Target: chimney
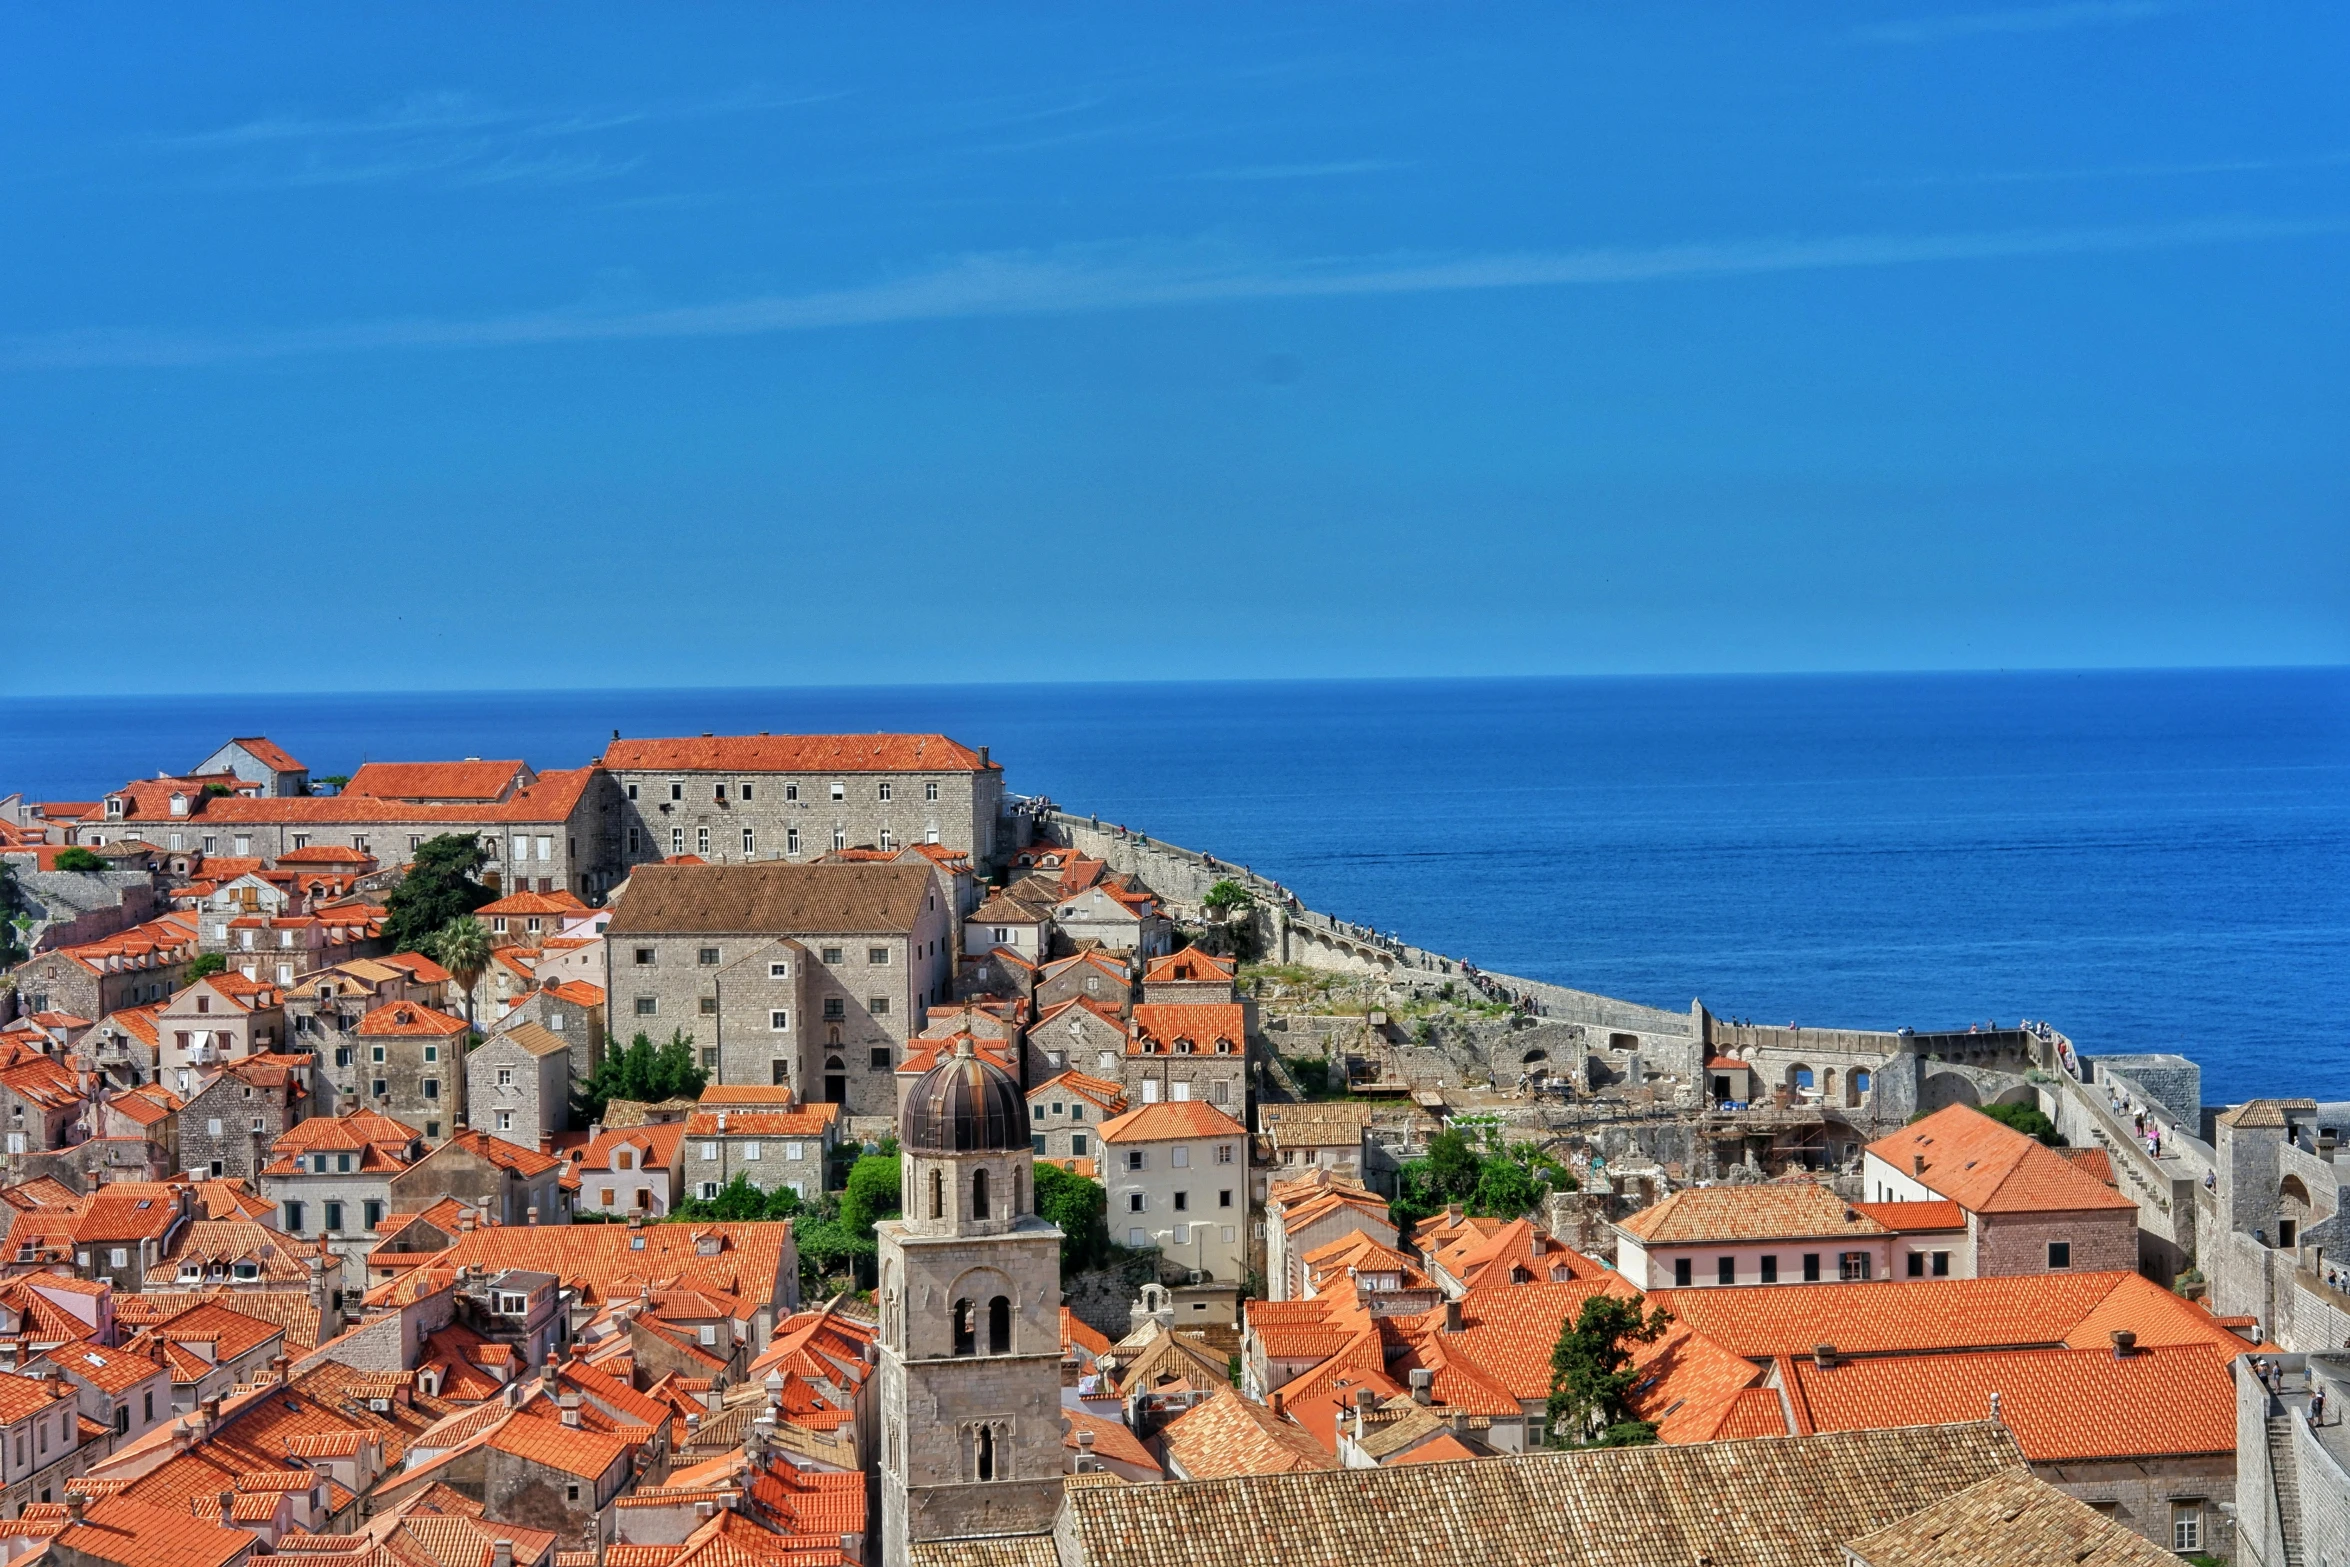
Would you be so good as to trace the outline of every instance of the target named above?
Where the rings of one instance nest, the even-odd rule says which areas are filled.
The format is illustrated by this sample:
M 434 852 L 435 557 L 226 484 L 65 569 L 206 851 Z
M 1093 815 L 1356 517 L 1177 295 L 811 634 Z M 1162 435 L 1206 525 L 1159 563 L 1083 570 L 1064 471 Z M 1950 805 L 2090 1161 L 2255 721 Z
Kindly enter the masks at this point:
M 273 1358 L 270 1364 L 273 1383 L 281 1388 L 287 1384 L 290 1369 L 290 1358 L 282 1354 Z
M 540 1210 L 535 1203 L 526 1207 L 526 1225 L 535 1227 L 539 1221 Z
M 1445 1302 L 1445 1332 L 1454 1333 L 1461 1331 L 1463 1326 L 1462 1306 L 1458 1299 Z
M 217 1520 L 220 1527 L 226 1528 L 232 1527 L 234 1499 L 234 1491 L 222 1490 L 216 1495 Z
M 514 1547 L 511 1539 L 498 1539 L 493 1542 L 492 1559 L 492 1567 L 514 1567 Z
M 567 1428 L 578 1429 L 582 1426 L 580 1395 L 575 1394 L 565 1394 L 558 1401 L 561 1424 Z
M 1433 1370 L 1429 1368 L 1416 1368 L 1407 1373 L 1412 1400 L 1416 1403 L 1425 1406 L 1432 1403 Z
M 1455 1223 L 1459 1221 L 1463 1213 L 1463 1205 L 1456 1202 L 1447 1204 L 1445 1211 L 1448 1220 Z
M 83 1521 L 89 1501 L 87 1494 L 77 1488 L 65 1492 L 65 1503 L 70 1519 L 76 1523 Z
M 2125 1329 L 2115 1329 L 2110 1331 L 2109 1337 L 2113 1345 L 2116 1359 L 2127 1359 L 2135 1352 L 2137 1334 L 2133 1331 Z
M 1076 1435 L 1078 1454 L 1075 1470 L 1080 1473 L 1095 1473 L 1095 1434 L 1090 1430 L 1081 1430 Z
M 1277 1389 L 1270 1392 L 1268 1399 L 1268 1406 L 1273 1416 L 1277 1420 L 1283 1418 L 1285 1401 L 1283 1393 Z
M 694 1412 L 688 1412 L 686 1416 L 686 1437 L 689 1445 L 698 1441 L 701 1429 L 702 1419 L 701 1414 Z
M 1834 1368 L 1837 1363 L 1837 1353 L 1834 1344 L 1822 1343 L 1815 1345 L 1813 1352 L 1813 1362 L 1816 1369 L 1826 1370 Z
M 1921 1177 L 1925 1174 L 1927 1161 L 1923 1154 L 1912 1154 L 1913 1176 Z
M 990 764 L 990 747 L 984 745 L 979 748 L 980 761 L 983 768 Z
M 1989 1417 L 1993 1423 L 2003 1424 L 2003 1420 L 2001 1404 L 2001 1396 L 1999 1392 L 1993 1391 L 1990 1396 L 1990 1408 Z

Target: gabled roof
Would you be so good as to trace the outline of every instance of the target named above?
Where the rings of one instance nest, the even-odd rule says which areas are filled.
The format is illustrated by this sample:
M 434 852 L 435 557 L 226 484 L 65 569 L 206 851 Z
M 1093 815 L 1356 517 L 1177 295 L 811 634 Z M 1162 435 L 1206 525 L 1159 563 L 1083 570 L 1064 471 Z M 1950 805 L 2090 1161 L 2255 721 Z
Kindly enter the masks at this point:
M 2129 1526 L 2018 1467 L 1996 1475 L 1883 1528 L 1843 1543 L 1853 1567 L 1989 1567 L 1996 1563 L 2060 1563 L 2067 1567 L 2177 1567 L 2180 1557 L 2157 1546 Z
M 480 1049 L 484 1050 L 501 1043 L 512 1045 L 534 1058 L 545 1058 L 567 1051 L 569 1042 L 564 1035 L 556 1033 L 535 1021 L 525 1021 L 491 1036 Z
M 232 737 L 230 744 L 241 748 L 257 763 L 274 772 L 294 772 L 307 771 L 306 767 L 278 745 L 263 736 Z
M 1063 1447 L 1072 1454 L 1082 1451 L 1081 1435 L 1091 1436 L 1091 1451 L 1099 1458 L 1143 1469 L 1155 1476 L 1163 1474 L 1159 1462 L 1123 1422 L 1108 1419 L 1081 1409 L 1064 1407 L 1061 1413 L 1066 1430 L 1063 1439 Z
M 1968 1106 L 1950 1106 L 1870 1144 L 1867 1152 L 1973 1213 L 2066 1212 L 2136 1209 L 2132 1201 L 2047 1147 Z
M 609 939 L 666 934 L 892 934 L 912 931 L 937 885 L 935 871 L 926 863 L 852 864 L 799 864 L 777 861 L 718 865 L 638 866 L 606 932 Z
M 667 1169 L 675 1167 L 677 1148 L 686 1131 L 683 1121 L 654 1125 L 608 1129 L 581 1148 L 576 1162 L 579 1169 L 605 1171 L 613 1169 L 611 1158 L 616 1150 L 625 1147 L 638 1149 L 637 1168 Z
M 521 1414 L 501 1425 L 488 1435 L 487 1445 L 499 1451 L 588 1480 L 599 1479 L 617 1463 L 625 1462 L 633 1444 L 620 1436 L 562 1425 L 559 1421 Z
M 1165 1426 L 1156 1438 L 1169 1464 L 1191 1479 L 1210 1480 L 1235 1475 L 1265 1475 L 1336 1469 L 1337 1461 L 1303 1428 L 1273 1415 L 1270 1409 L 1224 1387 Z
M 1208 954 L 1195 947 L 1187 947 L 1179 951 L 1156 959 L 1147 965 L 1142 979 L 1145 985 L 1165 983 L 1233 983 L 1238 965 L 1235 959 Z
M 1247 1129 L 1223 1111 L 1203 1101 L 1193 1100 L 1145 1104 L 1100 1125 L 1099 1134 L 1105 1143 L 1125 1143 L 1213 1137 L 1245 1137 Z
M 1645 1245 L 1704 1244 L 1737 1241 L 1862 1239 L 1889 1234 L 1887 1226 L 1814 1181 L 1688 1188 L 1618 1222 L 1615 1228 Z
M 1229 1042 L 1232 1055 L 1246 1052 L 1245 1010 L 1238 1002 L 1182 1003 L 1144 1003 L 1134 1005 L 1131 1016 L 1135 1036 L 1128 1044 L 1128 1054 L 1142 1054 L 1145 1042 L 1158 1047 L 1152 1053 L 1171 1053 L 1179 1041 L 1190 1041 L 1197 1054 L 1215 1054 L 1217 1041 Z
M 551 1155 L 492 1135 L 476 1128 L 464 1127 L 455 1130 L 448 1139 L 417 1162 L 416 1168 L 438 1159 L 451 1157 L 446 1150 L 454 1148 L 527 1180 L 558 1169 L 562 1163 Z
M 710 1109 L 693 1111 L 686 1123 L 688 1137 L 709 1137 L 721 1135 L 719 1122 L 722 1115 L 725 1121 L 724 1135 L 731 1137 L 817 1138 L 840 1121 L 842 1106 L 836 1103 L 809 1102 L 793 1110 L 771 1108 L 751 1109 Z
M 364 1015 L 353 1032 L 361 1037 L 412 1037 L 445 1038 L 466 1032 L 467 1025 L 464 1019 L 415 1002 L 395 1002 L 378 1007 Z
M 123 1496 L 109 1496 L 90 1503 L 81 1522 L 72 1524 L 56 1536 L 57 1545 L 82 1557 L 125 1567 L 220 1567 L 250 1555 L 256 1543 L 254 1535 L 242 1529 L 225 1527 L 178 1510 L 152 1505 Z
M 162 1237 L 183 1214 L 179 1203 L 190 1193 L 183 1183 L 126 1182 L 101 1186 L 91 1195 L 75 1228 L 76 1242 L 87 1244 L 121 1243 Z
M 980 772 L 1002 770 L 983 755 L 940 734 L 875 734 L 871 735 L 775 735 L 613 740 L 602 757 L 602 765 L 611 770 L 782 773 Z
M 553 893 L 517 892 L 506 895 L 474 911 L 477 918 L 488 916 L 562 916 L 589 912 L 589 906 L 568 891 Z
M 1780 1368 L 1804 1432 L 1950 1424 L 1961 1417 L 1995 1418 L 2013 1432 L 2026 1458 L 2038 1463 L 2233 1453 L 2236 1446 L 2235 1401 L 2227 1351 L 2208 1345 L 2182 1345 L 2117 1354 L 2113 1349 L 2040 1349 L 1840 1359 L 1823 1369 L 1807 1356 L 1784 1356 Z
M 1071 1070 L 1055 1075 L 1029 1090 L 1026 1097 L 1032 1104 L 1057 1098 L 1082 1097 L 1108 1115 L 1114 1116 L 1125 1108 L 1128 1098 L 1118 1083 Z
M 451 762 L 371 762 L 362 765 L 343 788 L 340 797 L 364 797 L 416 803 L 481 803 L 501 801 L 533 775 L 525 762 L 517 760 Z
M 573 1004 L 598 1008 L 604 1004 L 605 994 L 603 987 L 584 981 L 568 980 L 543 987 L 543 993 Z

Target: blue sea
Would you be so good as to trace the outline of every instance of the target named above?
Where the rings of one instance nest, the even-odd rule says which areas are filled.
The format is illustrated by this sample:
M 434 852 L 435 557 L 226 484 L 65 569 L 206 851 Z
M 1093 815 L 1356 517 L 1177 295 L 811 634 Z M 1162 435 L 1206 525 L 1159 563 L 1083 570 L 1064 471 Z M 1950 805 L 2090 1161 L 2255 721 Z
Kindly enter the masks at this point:
M 336 695 L 0 698 L 0 793 L 87 800 L 132 776 L 189 767 L 229 735 L 267 733 L 324 776 L 371 758 L 524 757 L 539 767 L 579 766 L 620 733 L 937 730 L 993 748 L 1013 787 L 1248 865 L 1289 885 L 1314 906 L 1494 968 L 1674 1008 L 1700 997 L 1718 1013 L 1775 1023 L 1927 1029 L 2028 1016 L 2053 1021 L 2090 1053 L 2177 1050 L 2203 1062 L 2208 1101 L 2291 1092 L 2350 1099 L 2350 670 L 2241 671 Z

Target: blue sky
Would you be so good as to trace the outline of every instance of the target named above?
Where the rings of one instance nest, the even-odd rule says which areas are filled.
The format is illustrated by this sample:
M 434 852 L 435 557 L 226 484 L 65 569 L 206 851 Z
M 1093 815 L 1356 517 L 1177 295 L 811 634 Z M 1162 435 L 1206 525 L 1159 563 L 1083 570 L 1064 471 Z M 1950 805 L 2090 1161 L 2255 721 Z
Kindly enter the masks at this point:
M 2350 661 L 2350 94 L 2350 13 L 2336 5 L 1953 1 L 1940 5 L 1308 7 L 9 8 L 0 26 L 0 520 L 19 616 L 0 691 L 318 689 L 2326 662 Z

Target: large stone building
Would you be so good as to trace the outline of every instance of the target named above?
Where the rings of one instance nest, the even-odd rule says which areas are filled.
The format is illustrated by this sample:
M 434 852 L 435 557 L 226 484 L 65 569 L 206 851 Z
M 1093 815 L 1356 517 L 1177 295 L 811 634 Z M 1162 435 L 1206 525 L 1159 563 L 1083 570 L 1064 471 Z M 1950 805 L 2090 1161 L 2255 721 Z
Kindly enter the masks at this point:
M 1064 1458 L 1060 1393 L 1059 1230 L 1033 1213 L 1034 1191 L 1026 1105 L 1013 1077 L 979 1058 L 964 1035 L 957 1050 L 913 1085 L 899 1129 L 905 1172 L 904 1217 L 879 1224 L 882 1562 L 907 1563 L 920 1542 L 1043 1533 L 1052 1527 L 1061 1503 Z
M 1862 1174 L 1866 1198 L 1878 1203 L 1955 1203 L 1965 1216 L 1964 1246 L 1977 1276 L 2136 1269 L 2140 1259 L 2137 1205 L 2078 1164 L 1969 1106 L 1950 1106 L 1867 1145 Z
M 946 999 L 953 975 L 952 906 L 935 869 L 926 863 L 772 864 L 641 867 L 632 878 L 606 932 L 611 1030 L 623 1041 L 639 1031 L 660 1042 L 678 1031 L 691 1036 L 703 1066 L 718 1083 L 789 1086 L 809 1100 L 841 1104 L 849 1114 L 895 1114 L 895 1071 L 907 1037 L 921 1027 L 927 1007 Z
M 629 866 L 689 853 L 708 861 L 807 860 L 856 846 L 891 850 L 928 842 L 961 851 L 983 866 L 1001 859 L 1002 770 L 982 747 L 974 751 L 942 735 L 878 734 L 825 736 L 774 735 L 612 740 L 602 761 L 619 794 L 622 853 Z

